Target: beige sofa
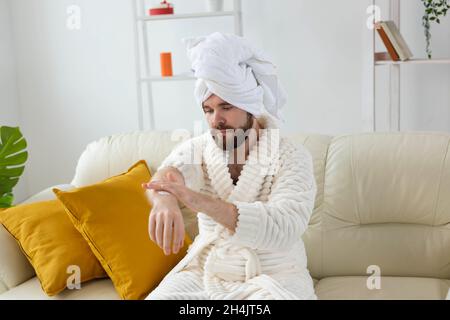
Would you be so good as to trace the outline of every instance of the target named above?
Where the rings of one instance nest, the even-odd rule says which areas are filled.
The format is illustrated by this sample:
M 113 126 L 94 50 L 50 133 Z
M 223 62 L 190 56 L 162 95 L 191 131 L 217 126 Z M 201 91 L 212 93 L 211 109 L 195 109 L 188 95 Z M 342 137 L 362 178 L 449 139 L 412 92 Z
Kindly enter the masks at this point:
M 434 132 L 411 132 L 407 133 L 368 133 L 337 136 L 333 137 L 314 134 L 297 134 L 291 136 L 300 144 L 304 144 L 313 154 L 318 191 L 314 212 L 308 229 L 303 236 L 307 251 L 309 269 L 315 281 L 315 288 L 319 299 L 445 299 L 450 285 L 450 134 Z M 124 171 L 138 159 L 145 159 L 153 171 L 178 142 L 172 138 L 170 132 L 136 132 L 103 138 L 88 145 L 79 160 L 74 177 L 70 184 L 57 186 L 65 189 L 94 183 Z M 41 289 L 33 270 L 20 250 L 14 239 L 0 225 L 0 299 L 48 299 Z M 66 290 L 53 299 L 118 299 L 110 280 L 105 279 L 83 283 L 81 290 Z M 195 214 L 184 209 L 186 228 L 193 237 L 197 232 Z M 25 201 L 30 202 L 54 198 L 51 187 Z

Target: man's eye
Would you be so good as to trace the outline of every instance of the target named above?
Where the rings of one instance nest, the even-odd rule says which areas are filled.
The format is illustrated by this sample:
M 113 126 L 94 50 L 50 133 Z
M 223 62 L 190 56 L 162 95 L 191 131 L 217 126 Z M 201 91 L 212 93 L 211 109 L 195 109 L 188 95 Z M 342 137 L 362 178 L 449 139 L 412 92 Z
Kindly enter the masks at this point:
M 213 111 L 209 109 L 204 109 L 204 113 L 210 113 Z
M 224 106 L 223 109 L 225 110 L 229 110 L 233 107 L 229 106 Z

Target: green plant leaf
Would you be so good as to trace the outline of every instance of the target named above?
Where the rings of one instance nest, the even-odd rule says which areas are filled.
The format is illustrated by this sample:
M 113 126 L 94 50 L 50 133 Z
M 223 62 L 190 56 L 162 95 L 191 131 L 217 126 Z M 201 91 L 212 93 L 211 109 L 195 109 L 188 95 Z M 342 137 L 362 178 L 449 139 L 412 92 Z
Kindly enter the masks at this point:
M 8 168 L 4 167 L 0 167 L 0 176 L 7 177 L 16 177 L 21 176 L 24 170 L 24 166 L 19 166 L 21 167 L 12 167 Z
M 20 177 L 23 174 L 25 166 L 24 165 L 28 157 L 28 152 L 26 151 L 27 143 L 18 127 L 0 126 L 0 207 L 10 207 L 14 198 L 12 191 L 13 187 L 17 185 Z
M 0 208 L 7 208 L 11 207 L 12 203 L 14 199 L 13 195 L 12 193 L 8 193 L 3 195 L 0 197 Z
M 26 141 L 23 137 L 18 127 L 10 127 L 4 126 L 0 128 L 0 142 L 2 146 L 0 150 L 0 158 L 8 156 L 20 151 L 24 150 L 27 146 Z
M 12 192 L 12 188 L 18 183 L 19 178 L 14 178 L 0 177 L 0 194 Z
M 26 162 L 28 155 L 28 154 L 25 150 L 24 152 L 18 153 L 4 158 L 0 157 L 0 166 L 14 165 L 18 165 L 23 164 Z
M 9 143 L 6 147 L 6 144 L 4 149 L 0 146 L 1 151 L 0 152 L 0 157 L 3 156 L 7 156 L 18 152 L 24 150 L 27 146 L 26 140 L 22 138 L 22 139 L 14 143 L 10 142 Z

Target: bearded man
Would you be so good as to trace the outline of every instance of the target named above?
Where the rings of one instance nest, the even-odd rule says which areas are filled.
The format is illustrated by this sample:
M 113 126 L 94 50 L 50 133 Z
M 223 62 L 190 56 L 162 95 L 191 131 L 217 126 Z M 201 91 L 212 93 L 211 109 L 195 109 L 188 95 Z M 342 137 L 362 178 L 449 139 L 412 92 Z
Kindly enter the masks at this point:
M 275 66 L 262 51 L 255 48 L 243 37 L 216 32 L 207 36 L 185 39 L 192 68 L 197 79 L 194 94 L 210 128 L 207 132 L 179 144 L 162 163 L 150 182 L 143 185 L 152 204 L 149 221 L 149 237 L 160 246 L 166 254 L 177 253 L 183 245 L 185 230 L 180 205 L 184 205 L 197 213 L 199 232 L 189 247 L 186 255 L 165 277 L 146 299 L 317 299 L 311 277 L 307 268 L 307 257 L 301 236 L 306 229 L 313 210 L 317 187 L 313 173 L 312 157 L 308 150 L 279 135 L 280 110 L 286 101 L 286 95 L 278 79 Z

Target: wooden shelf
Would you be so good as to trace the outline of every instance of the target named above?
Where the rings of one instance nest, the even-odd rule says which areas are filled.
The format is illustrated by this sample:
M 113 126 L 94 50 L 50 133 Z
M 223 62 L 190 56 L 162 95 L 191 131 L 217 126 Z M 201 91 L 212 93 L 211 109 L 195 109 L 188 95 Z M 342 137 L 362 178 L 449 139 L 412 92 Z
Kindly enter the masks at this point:
M 181 19 L 202 18 L 212 17 L 225 16 L 233 16 L 235 12 L 231 11 L 220 11 L 216 12 L 203 12 L 197 13 L 175 14 L 171 14 L 146 16 L 142 16 L 137 20 L 144 21 L 149 21 L 166 20 Z
M 409 59 L 411 60 L 401 61 L 383 60 L 379 60 L 375 61 L 375 65 L 393 65 L 414 64 L 450 64 L 450 59 Z

